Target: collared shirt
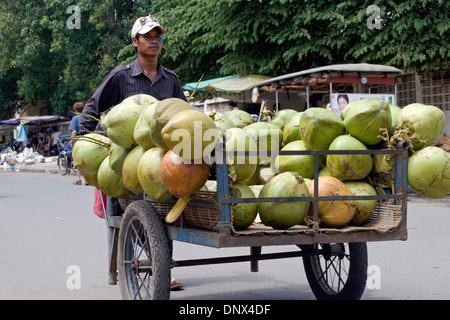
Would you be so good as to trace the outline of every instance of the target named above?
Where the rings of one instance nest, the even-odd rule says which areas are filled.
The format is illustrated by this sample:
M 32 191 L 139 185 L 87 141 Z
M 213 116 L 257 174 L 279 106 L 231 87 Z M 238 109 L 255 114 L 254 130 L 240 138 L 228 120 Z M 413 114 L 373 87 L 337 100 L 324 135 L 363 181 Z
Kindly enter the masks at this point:
M 175 97 L 187 101 L 177 76 L 173 71 L 158 64 L 158 72 L 153 82 L 146 76 L 142 67 L 137 59 L 130 64 L 118 67 L 109 73 L 100 86 L 93 95 L 87 102 L 83 110 L 83 114 L 91 115 L 99 119 L 100 113 L 118 104 L 126 98 L 136 94 L 149 94 L 159 100 Z M 79 135 L 94 131 L 98 122 L 90 117 L 82 116 L 79 123 L 80 129 Z

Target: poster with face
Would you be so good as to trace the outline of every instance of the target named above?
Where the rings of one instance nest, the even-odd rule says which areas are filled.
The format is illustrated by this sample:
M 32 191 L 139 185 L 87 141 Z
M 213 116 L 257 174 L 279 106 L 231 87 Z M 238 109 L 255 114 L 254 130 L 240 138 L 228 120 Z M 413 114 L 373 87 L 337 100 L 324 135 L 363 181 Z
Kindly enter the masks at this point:
M 332 93 L 330 102 L 331 110 L 340 116 L 342 111 L 347 104 L 354 101 L 363 99 L 368 98 L 374 98 L 381 99 L 386 101 L 390 104 L 396 104 L 395 94 L 363 94 L 341 93 Z

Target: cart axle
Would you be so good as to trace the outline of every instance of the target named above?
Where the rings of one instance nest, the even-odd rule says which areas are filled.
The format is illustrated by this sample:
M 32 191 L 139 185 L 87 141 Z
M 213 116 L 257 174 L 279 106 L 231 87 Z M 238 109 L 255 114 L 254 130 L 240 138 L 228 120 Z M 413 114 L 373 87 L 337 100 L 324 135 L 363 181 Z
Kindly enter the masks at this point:
M 291 258 L 303 256 L 310 254 L 305 252 L 299 251 L 293 251 L 291 252 L 286 252 L 263 254 L 255 254 L 239 256 L 234 256 L 213 258 L 199 259 L 187 260 L 175 261 L 174 267 L 181 267 L 202 265 L 211 264 L 231 263 L 240 262 L 266 260 L 276 259 L 283 258 Z

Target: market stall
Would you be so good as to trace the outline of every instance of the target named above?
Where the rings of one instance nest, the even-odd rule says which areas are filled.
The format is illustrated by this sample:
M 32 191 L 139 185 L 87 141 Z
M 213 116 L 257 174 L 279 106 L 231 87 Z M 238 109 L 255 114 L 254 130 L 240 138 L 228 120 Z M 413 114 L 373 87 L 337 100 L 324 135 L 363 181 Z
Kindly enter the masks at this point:
M 391 66 L 361 63 L 355 64 L 338 64 L 314 68 L 291 73 L 268 79 L 258 83 L 255 87 L 268 92 L 275 93 L 275 111 L 279 110 L 279 102 L 278 95 L 282 93 L 290 95 L 293 100 L 297 99 L 299 104 L 305 104 L 305 109 L 314 106 L 325 107 L 329 102 L 331 109 L 337 110 L 339 93 L 346 93 L 349 97 L 350 101 L 366 97 L 365 95 L 369 95 L 387 100 L 391 104 L 396 105 L 396 97 L 397 93 L 396 76 L 403 73 L 401 70 Z M 372 88 L 386 85 L 392 86 L 393 91 L 375 95 L 371 93 Z M 318 96 L 321 104 L 312 103 L 311 99 L 314 95 Z

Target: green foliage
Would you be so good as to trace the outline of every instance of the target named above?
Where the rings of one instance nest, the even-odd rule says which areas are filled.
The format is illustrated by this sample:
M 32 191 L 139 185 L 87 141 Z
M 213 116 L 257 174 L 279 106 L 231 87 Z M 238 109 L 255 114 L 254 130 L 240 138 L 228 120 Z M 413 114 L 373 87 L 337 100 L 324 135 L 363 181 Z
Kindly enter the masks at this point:
M 449 17 L 450 1 L 417 0 L 397 1 L 327 1 L 287 0 L 281 1 L 257 0 L 204 0 L 184 2 L 178 1 L 160 1 L 157 5 L 160 19 L 165 26 L 170 26 L 165 46 L 173 67 L 182 78 L 193 82 L 204 72 L 206 78 L 219 75 L 260 73 L 265 74 L 281 74 L 327 64 L 361 62 L 386 64 L 404 68 L 420 69 L 424 66 L 439 68 L 449 66 L 450 50 Z M 373 13 L 367 9 L 372 5 L 378 6 L 381 19 L 380 28 L 369 28 L 367 23 Z
M 147 14 L 151 6 L 151 1 L 114 0 L 102 1 L 80 0 L 76 4 L 80 9 L 80 20 L 79 27 L 68 27 L 73 21 L 74 10 L 69 10 L 74 1 L 69 0 L 0 0 L 0 71 L 0 75 L 7 74 L 15 75 L 6 77 L 0 76 L 0 87 L 4 88 L 7 84 L 10 93 L 0 89 L 0 108 L 6 108 L 5 100 L 16 105 L 19 100 L 25 103 L 43 99 L 46 106 L 53 110 L 55 114 L 66 114 L 76 100 L 86 102 L 104 78 L 119 62 L 116 57 L 121 48 L 130 43 L 130 35 L 131 27 L 137 17 Z
M 66 23 L 74 12 L 66 10 L 75 2 L 69 0 L 0 0 L 0 109 L 11 108 L 18 104 L 41 100 L 57 114 L 65 114 L 76 101 L 86 102 L 107 74 L 115 67 L 135 59 L 134 49 L 131 43 L 130 32 L 136 18 L 152 12 L 168 31 L 163 37 L 162 64 L 176 71 L 182 83 L 197 81 L 204 73 L 204 79 L 233 74 L 269 74 L 276 75 L 329 64 L 359 62 L 376 63 L 420 70 L 423 66 L 433 69 L 450 67 L 450 25 L 449 20 L 450 2 L 441 0 L 408 0 L 400 1 L 378 0 L 349 1 L 309 0 L 112 0 L 80 0 L 75 3 L 80 9 L 80 28 L 69 28 Z M 380 17 L 379 28 L 369 28 L 368 22 L 376 12 Z M 379 11 L 368 10 L 374 4 Z

